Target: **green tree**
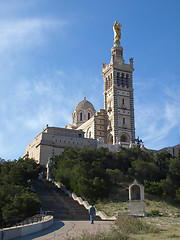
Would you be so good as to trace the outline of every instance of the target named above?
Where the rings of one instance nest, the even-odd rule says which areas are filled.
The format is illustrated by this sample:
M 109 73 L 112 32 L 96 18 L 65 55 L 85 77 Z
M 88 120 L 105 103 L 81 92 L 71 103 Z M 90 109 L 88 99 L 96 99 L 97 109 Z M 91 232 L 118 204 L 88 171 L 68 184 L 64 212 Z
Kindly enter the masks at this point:
M 163 193 L 163 195 L 167 197 L 171 197 L 174 198 L 175 196 L 175 194 L 176 190 L 173 182 L 168 176 L 167 179 L 165 179 L 161 180 L 160 185 L 162 189 Z
M 107 156 L 109 156 L 109 150 L 101 148 L 96 149 L 85 147 L 81 149 L 66 149 L 61 155 L 54 158 L 52 160 L 51 172 L 55 178 L 55 180 L 60 182 L 64 184 L 68 188 L 75 192 L 78 195 L 88 200 L 93 201 L 108 195 L 110 188 L 110 184 L 106 170 Z
M 179 204 L 180 202 L 180 189 L 179 187 L 176 191 L 176 200 Z
M 34 160 L 28 158 L 24 160 L 22 159 L 11 161 L 4 161 L 2 165 L 1 163 L 1 175 L 0 180 L 2 184 L 6 184 L 23 185 L 27 185 L 27 182 L 29 179 L 36 178 L 38 177 L 41 170 L 41 166 L 37 164 L 36 163 Z
M 142 183 L 144 182 L 148 187 L 147 191 L 159 195 L 163 193 L 164 196 L 168 196 L 169 187 L 171 197 L 175 196 L 175 192 L 179 186 L 180 182 L 180 173 L 179 171 L 180 167 L 178 158 L 174 158 L 168 153 L 164 151 L 157 154 L 155 156 L 151 153 L 143 151 L 138 147 L 129 149 L 121 148 L 120 152 L 111 152 L 106 148 L 102 148 L 94 149 L 86 147 L 80 149 L 75 148 L 71 149 L 65 149 L 62 155 L 53 158 L 51 169 L 50 171 L 55 180 L 64 184 L 67 188 L 72 190 L 79 195 L 87 199 L 93 198 L 94 199 L 103 198 L 104 196 L 109 194 L 112 184 L 117 184 L 118 182 L 131 181 L 135 178 Z M 173 180 L 175 184 L 171 184 Z
M 40 210 L 41 204 L 40 200 L 37 197 L 35 193 L 31 192 L 32 193 L 24 191 L 22 192 L 17 194 L 12 198 L 10 203 L 6 204 L 2 207 L 2 215 L 4 220 L 16 218 L 24 218 L 32 216 L 36 214 Z
M 112 183 L 112 184 L 116 184 L 126 180 L 126 179 L 122 171 L 118 169 L 106 169 L 106 173 L 108 174 L 109 178 Z
M 170 177 L 175 184 L 179 187 L 180 187 L 180 160 L 177 158 L 171 158 L 170 161 L 169 169 L 169 173 Z
M 137 160 L 137 161 L 132 162 L 132 165 L 131 174 L 134 173 L 134 177 L 138 179 L 139 181 L 144 182 L 144 180 L 153 181 L 159 181 L 160 178 L 161 180 L 161 175 L 162 175 L 160 170 L 158 166 L 154 165 L 156 164 L 152 162 L 145 162 L 141 160 Z
M 41 204 L 36 195 L 30 188 L 30 184 L 28 180 L 38 177 L 41 170 L 41 168 L 34 160 L 30 159 L 18 159 L 20 160 L 8 161 L 0 160 L 0 224 L 5 220 L 11 218 L 15 218 L 19 217 L 24 218 L 31 216 L 35 214 L 39 211 Z
M 144 180 L 144 182 L 145 192 L 148 193 L 157 195 L 161 196 L 162 192 L 163 192 L 160 182 L 156 182 Z
M 173 156 L 169 153 L 165 151 L 160 151 L 162 152 L 157 153 L 154 158 L 155 160 L 156 165 L 159 166 L 159 167 L 163 173 L 164 177 L 165 179 L 168 173 L 169 168 L 170 160 L 172 157 Z

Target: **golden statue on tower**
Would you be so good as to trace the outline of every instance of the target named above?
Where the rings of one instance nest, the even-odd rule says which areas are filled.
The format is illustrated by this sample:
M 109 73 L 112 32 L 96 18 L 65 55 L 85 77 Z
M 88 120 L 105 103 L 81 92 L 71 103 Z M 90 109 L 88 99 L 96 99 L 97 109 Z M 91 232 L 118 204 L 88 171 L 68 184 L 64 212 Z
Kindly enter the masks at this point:
M 115 23 L 113 27 L 114 33 L 114 45 L 116 43 L 120 43 L 121 35 L 121 29 L 122 25 L 116 21 L 115 22 Z

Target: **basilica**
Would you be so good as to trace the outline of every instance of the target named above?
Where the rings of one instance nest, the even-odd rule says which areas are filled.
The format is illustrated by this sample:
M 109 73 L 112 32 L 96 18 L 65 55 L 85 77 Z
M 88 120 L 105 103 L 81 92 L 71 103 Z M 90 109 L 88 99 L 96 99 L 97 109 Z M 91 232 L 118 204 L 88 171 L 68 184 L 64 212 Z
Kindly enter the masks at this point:
M 129 63 L 125 63 L 123 56 L 123 48 L 120 43 L 121 37 L 121 25 L 116 21 L 113 27 L 114 33 L 114 39 L 113 46 L 111 49 L 111 59 L 109 64 L 103 63 L 102 66 L 102 74 L 104 81 L 104 109 L 100 109 L 96 112 L 93 104 L 86 99 L 86 97 L 80 102 L 76 106 L 72 114 L 72 124 L 67 124 L 65 128 L 53 127 L 48 126 L 40 133 L 34 139 L 26 148 L 26 152 L 24 157 L 34 158 L 36 162 L 45 165 L 51 157 L 61 154 L 65 148 L 89 146 L 96 148 L 99 147 L 107 147 L 112 151 L 119 151 L 121 146 L 127 148 L 135 146 L 135 134 L 134 111 L 133 82 L 133 58 L 129 58 Z

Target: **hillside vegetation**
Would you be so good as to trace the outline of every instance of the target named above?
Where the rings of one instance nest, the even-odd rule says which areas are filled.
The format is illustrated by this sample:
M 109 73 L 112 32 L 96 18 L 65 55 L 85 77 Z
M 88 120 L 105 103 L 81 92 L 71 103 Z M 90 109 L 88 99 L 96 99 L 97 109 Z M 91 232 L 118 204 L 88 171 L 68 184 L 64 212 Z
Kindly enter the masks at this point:
M 100 239 L 104 240 L 137 239 L 151 240 L 168 239 L 180 239 L 180 157 L 175 158 L 170 154 L 166 152 L 162 152 L 155 155 L 143 151 L 139 148 L 123 149 L 118 153 L 113 153 L 105 148 L 94 149 L 86 147 L 82 149 L 66 149 L 63 154 L 52 159 L 51 172 L 53 178 L 77 194 L 91 203 L 95 203 L 96 208 L 103 211 L 110 216 L 119 216 L 112 231 L 108 232 L 83 233 L 82 236 L 66 238 L 69 240 L 96 240 Z M 129 185 L 135 179 L 145 186 L 145 209 L 148 217 L 137 219 L 128 216 L 129 210 L 129 189 Z
M 38 177 L 41 170 L 41 167 L 37 164 L 36 164 L 34 160 L 30 159 L 24 159 L 26 160 L 21 159 L 12 161 L 5 161 L 0 158 L 0 227 L 5 227 L 10 226 L 19 221 L 32 216 L 37 213 L 40 209 L 41 203 L 37 197 L 36 193 L 30 188 L 30 179 Z
M 127 149 L 122 148 L 119 153 L 109 152 L 108 148 L 102 148 L 94 149 L 86 147 L 82 149 L 75 148 L 71 149 L 67 149 L 60 155 L 53 158 L 50 171 L 53 178 L 64 185 L 69 189 L 70 189 L 78 195 L 91 202 L 96 202 L 109 196 L 113 187 L 125 184 L 127 188 L 129 183 L 136 179 L 145 186 L 145 193 L 151 194 L 155 196 L 158 196 L 164 199 L 173 199 L 177 202 L 180 202 L 180 157 L 176 158 L 172 157 L 172 155 L 164 151 L 154 155 L 150 153 L 142 151 L 139 147 L 135 148 Z

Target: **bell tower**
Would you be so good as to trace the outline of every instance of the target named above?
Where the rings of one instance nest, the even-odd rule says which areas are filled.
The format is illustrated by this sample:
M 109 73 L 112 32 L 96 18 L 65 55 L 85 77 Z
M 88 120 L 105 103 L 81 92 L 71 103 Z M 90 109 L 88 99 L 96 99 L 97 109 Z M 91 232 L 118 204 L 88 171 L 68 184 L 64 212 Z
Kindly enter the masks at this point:
M 120 44 L 121 34 L 121 25 L 116 21 L 113 27 L 114 33 L 114 43 L 111 52 L 112 54 L 110 64 L 102 63 L 102 73 L 104 80 L 104 108 L 106 111 L 108 116 L 107 137 L 107 143 L 112 144 L 119 144 L 124 147 L 128 147 L 130 144 L 135 142 L 135 136 L 134 113 L 134 109 L 133 86 L 133 70 L 134 72 L 133 63 L 133 58 L 129 58 L 129 64 L 126 64 L 123 57 L 123 49 Z

